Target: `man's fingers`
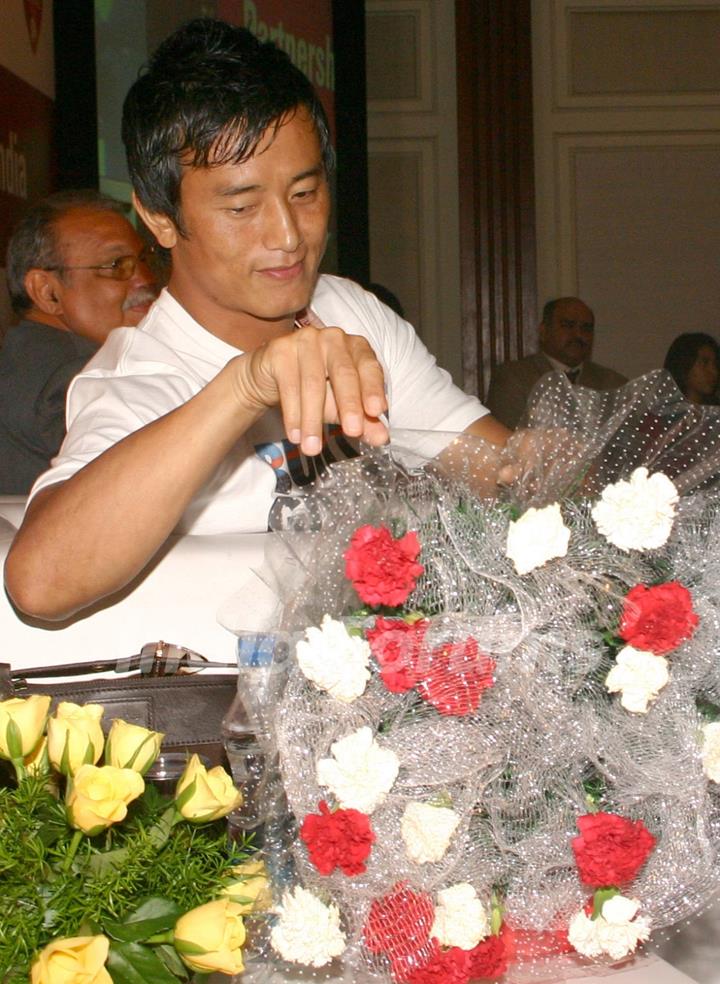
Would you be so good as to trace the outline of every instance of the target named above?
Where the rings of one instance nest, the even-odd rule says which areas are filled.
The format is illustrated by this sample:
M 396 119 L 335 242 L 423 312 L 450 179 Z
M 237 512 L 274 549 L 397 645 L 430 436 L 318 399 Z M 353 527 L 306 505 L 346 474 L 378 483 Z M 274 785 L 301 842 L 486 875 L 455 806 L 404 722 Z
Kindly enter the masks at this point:
M 327 370 L 318 331 L 311 328 L 304 328 L 297 331 L 293 337 L 296 343 L 297 369 L 299 379 L 300 405 L 300 416 L 299 423 L 300 439 L 296 442 L 288 429 L 288 437 L 295 443 L 299 443 L 303 452 L 309 455 L 316 455 L 321 451 L 323 442 L 323 430 L 327 385 Z M 283 391 L 281 391 L 282 405 L 287 428 L 288 422 Z
M 322 447 L 323 423 L 338 421 L 347 435 L 362 438 L 375 446 L 388 440 L 387 427 L 378 417 L 387 409 L 382 368 L 365 338 L 345 334 L 340 328 L 316 328 L 308 325 L 271 342 L 254 353 L 239 375 L 243 381 L 241 391 L 248 397 L 243 402 L 258 403 L 268 407 L 280 404 L 288 438 L 310 456 L 319 453 Z

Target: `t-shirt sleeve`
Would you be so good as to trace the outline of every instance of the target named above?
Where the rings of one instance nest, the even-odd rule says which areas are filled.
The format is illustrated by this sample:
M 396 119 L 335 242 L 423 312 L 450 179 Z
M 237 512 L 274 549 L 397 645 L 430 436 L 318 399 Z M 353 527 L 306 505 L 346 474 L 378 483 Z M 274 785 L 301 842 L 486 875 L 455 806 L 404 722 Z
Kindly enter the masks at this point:
M 411 325 L 378 302 L 384 320 L 382 354 L 387 366 L 389 390 L 389 421 L 392 429 L 409 429 L 450 432 L 460 432 L 488 412 L 476 397 L 468 395 L 455 385 L 449 373 L 438 365 L 435 358 L 424 345 Z
M 88 463 L 130 434 L 181 405 L 195 394 L 186 380 L 177 375 L 145 373 L 117 376 L 109 375 L 101 369 L 92 369 L 75 377 L 69 387 L 67 401 L 67 434 L 49 470 L 39 477 L 31 490 L 30 499 L 43 488 L 67 480 Z
M 323 277 L 313 307 L 326 325 L 336 325 L 350 332 L 364 335 L 375 351 L 385 371 L 391 428 L 450 432 L 460 432 L 488 412 L 478 399 L 465 393 L 454 384 L 449 373 L 440 367 L 410 324 L 360 286 L 341 278 Z

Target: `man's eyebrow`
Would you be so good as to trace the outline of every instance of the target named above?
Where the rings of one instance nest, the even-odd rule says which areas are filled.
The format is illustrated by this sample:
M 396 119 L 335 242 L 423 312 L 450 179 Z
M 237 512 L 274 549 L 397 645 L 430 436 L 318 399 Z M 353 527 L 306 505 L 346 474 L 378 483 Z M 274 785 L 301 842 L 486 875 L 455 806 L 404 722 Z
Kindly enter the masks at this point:
M 293 178 L 290 183 L 293 184 L 311 177 L 321 176 L 324 172 L 323 165 L 319 162 L 317 165 L 302 172 Z
M 220 197 L 227 198 L 261 190 L 262 185 L 258 184 L 251 184 L 249 185 L 229 185 L 221 188 L 217 191 Z M 324 171 L 323 165 L 320 163 L 315 166 L 297 174 L 291 178 L 289 184 L 293 185 L 303 180 L 322 175 Z

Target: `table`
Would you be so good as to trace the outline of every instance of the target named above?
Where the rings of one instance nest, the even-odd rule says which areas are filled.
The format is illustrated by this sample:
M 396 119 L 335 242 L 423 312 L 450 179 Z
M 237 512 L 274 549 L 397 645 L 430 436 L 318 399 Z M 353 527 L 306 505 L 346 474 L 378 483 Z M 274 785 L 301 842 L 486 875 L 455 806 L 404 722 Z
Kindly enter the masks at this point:
M 584 976 L 564 978 L 562 984 L 592 984 L 593 980 L 601 981 L 605 984 L 622 984 L 696 984 L 692 979 L 653 953 L 637 957 L 626 969 L 611 970 L 605 975 Z M 311 981 L 333 984 L 377 984 L 377 979 L 369 978 L 365 981 L 340 974 L 327 975 L 321 969 L 300 971 L 289 976 L 277 973 L 269 974 L 267 969 L 261 966 L 253 967 L 249 961 L 245 973 L 233 979 L 232 984 L 306 984 Z M 212 975 L 207 984 L 228 984 L 228 978 L 220 975 Z M 552 984 L 547 977 L 527 977 L 528 984 Z

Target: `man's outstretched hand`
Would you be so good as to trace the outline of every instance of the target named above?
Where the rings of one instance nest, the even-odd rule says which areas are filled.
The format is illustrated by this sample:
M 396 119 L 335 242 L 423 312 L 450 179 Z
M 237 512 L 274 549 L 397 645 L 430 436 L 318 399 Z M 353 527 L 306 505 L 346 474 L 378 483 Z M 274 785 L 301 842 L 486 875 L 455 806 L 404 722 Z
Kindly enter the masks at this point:
M 379 418 L 387 409 L 383 371 L 371 347 L 363 337 L 348 334 L 336 327 L 318 328 L 308 325 L 266 343 L 247 356 L 236 359 L 235 389 L 240 405 L 261 411 L 276 405 L 280 406 L 288 439 L 299 446 L 306 455 L 317 455 L 322 447 L 323 424 L 338 422 L 348 436 L 357 437 L 372 445 L 385 444 L 389 438 L 387 427 Z

